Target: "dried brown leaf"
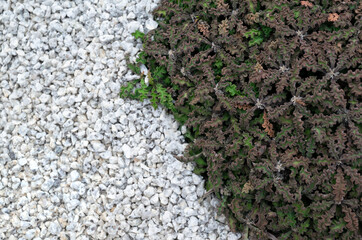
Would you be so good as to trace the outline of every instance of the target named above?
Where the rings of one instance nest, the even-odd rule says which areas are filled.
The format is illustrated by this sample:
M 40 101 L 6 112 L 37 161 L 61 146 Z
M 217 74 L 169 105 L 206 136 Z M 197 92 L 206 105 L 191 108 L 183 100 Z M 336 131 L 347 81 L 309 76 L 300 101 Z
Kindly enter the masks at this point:
M 229 24 L 227 19 L 226 19 L 222 21 L 220 25 L 219 23 L 219 34 L 223 35 L 227 35 L 228 34 L 228 30 L 229 26 L 228 24 Z
M 250 182 L 251 181 L 249 181 L 245 183 L 242 190 L 242 193 L 249 193 L 249 191 L 253 190 L 253 188 Z
M 337 21 L 339 17 L 340 16 L 336 13 L 330 13 L 328 17 L 328 21 L 333 22 Z
M 301 5 L 304 6 L 309 7 L 313 7 L 313 4 L 308 1 L 301 1 Z
M 297 98 L 296 103 L 297 103 L 303 106 L 307 106 L 306 105 L 302 100 L 298 99 Z
M 218 10 L 222 10 L 224 11 L 229 9 L 229 7 L 227 3 L 224 3 L 224 0 L 218 0 L 216 1 L 217 7 Z
M 251 108 L 252 108 L 252 106 L 245 104 L 241 105 L 241 104 L 236 103 L 236 108 L 240 109 L 247 110 Z
M 209 26 L 203 21 L 199 21 L 197 24 L 197 26 L 200 32 L 202 32 L 202 33 L 205 37 L 209 37 L 210 33 L 209 30 Z
M 246 15 L 246 20 L 250 23 L 258 23 L 260 20 L 260 13 L 250 13 Z
M 273 125 L 269 122 L 269 120 L 267 116 L 266 110 L 264 110 L 264 116 L 263 114 L 264 123 L 262 125 L 263 128 L 265 128 L 265 132 L 267 132 L 267 133 L 270 137 L 274 137 Z
M 255 71 L 258 72 L 262 71 L 263 70 L 263 66 L 258 62 L 257 62 L 254 68 Z

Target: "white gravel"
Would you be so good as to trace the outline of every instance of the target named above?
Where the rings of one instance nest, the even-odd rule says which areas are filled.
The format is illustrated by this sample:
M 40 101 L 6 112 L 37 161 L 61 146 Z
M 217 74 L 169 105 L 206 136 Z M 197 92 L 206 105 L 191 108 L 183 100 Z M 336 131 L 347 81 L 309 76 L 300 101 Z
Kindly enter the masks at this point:
M 149 13 L 157 4 L 153 0 L 91 0 L 58 1 L 52 0 L 0 1 L 0 228 L 0 239 L 62 239 L 194 239 L 238 239 L 241 235 L 231 233 L 224 223 L 224 216 L 218 216 L 215 207 L 219 202 L 210 196 L 199 205 L 198 199 L 206 192 L 203 188 L 204 180 L 192 173 L 193 165 L 179 162 L 171 154 L 182 154 L 186 145 L 175 121 L 160 108 L 154 111 L 148 100 L 142 102 L 119 99 L 120 84 L 139 77 L 127 70 L 124 54 L 130 54 L 132 62 L 143 45 L 129 34 L 138 29 L 143 32 L 156 28 L 157 24 Z

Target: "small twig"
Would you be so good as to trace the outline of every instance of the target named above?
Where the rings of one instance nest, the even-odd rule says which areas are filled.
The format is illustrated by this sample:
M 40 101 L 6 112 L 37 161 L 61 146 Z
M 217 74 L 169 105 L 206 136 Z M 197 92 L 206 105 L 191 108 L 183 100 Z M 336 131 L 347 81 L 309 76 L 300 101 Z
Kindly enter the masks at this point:
M 174 155 L 176 154 L 172 154 L 176 159 L 182 162 L 188 163 L 186 162 L 191 162 L 195 159 L 202 155 L 204 153 L 202 152 L 200 153 L 190 157 L 180 156 Z
M 211 189 L 208 191 L 198 200 L 200 204 L 207 196 L 208 196 L 214 192 L 214 189 Z
M 249 240 L 248 236 L 249 228 L 250 227 L 246 226 L 242 234 L 243 234 L 242 240 Z
M 255 226 L 249 221 L 244 219 L 239 216 L 238 219 L 242 221 L 241 222 L 245 223 L 247 226 L 256 231 L 259 232 L 265 233 L 270 240 L 278 240 L 275 236 L 270 233 L 266 231 L 264 231 Z

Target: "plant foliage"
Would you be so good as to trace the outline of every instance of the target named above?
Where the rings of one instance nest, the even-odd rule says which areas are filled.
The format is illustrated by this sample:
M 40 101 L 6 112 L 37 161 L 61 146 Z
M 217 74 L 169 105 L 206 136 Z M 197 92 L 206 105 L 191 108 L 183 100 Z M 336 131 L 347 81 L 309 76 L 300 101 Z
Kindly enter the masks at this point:
M 361 208 L 362 110 L 361 98 L 362 94 L 361 75 L 362 5 L 360 1 L 314 1 L 200 0 L 169 1 L 163 0 L 153 12 L 160 26 L 146 34 L 135 33 L 134 36 L 144 41 L 144 51 L 139 55 L 138 64 L 145 64 L 150 71 L 146 74 L 141 74 L 141 78 L 122 88 L 121 96 L 143 100 L 149 98 L 155 108 L 159 103 L 171 111 L 177 120 L 188 129 L 185 135 L 189 142 L 185 155 L 181 160 L 197 162 L 195 172 L 207 178 L 207 190 L 212 190 L 222 202 L 221 208 L 229 220 L 230 228 L 241 231 L 250 239 L 358 239 L 361 235 Z M 136 65 L 132 65 L 135 71 L 140 72 Z

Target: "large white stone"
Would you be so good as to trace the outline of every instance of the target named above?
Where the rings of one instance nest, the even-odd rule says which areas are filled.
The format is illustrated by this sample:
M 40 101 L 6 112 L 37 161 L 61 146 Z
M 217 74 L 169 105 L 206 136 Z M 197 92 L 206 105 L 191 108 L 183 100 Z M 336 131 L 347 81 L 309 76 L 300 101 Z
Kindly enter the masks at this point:
M 122 147 L 122 151 L 123 151 L 125 157 L 130 159 L 131 158 L 133 157 L 133 152 L 132 148 L 131 148 L 126 144 L 125 143 Z
M 156 192 L 154 187 L 149 187 L 143 192 L 144 196 L 145 196 L 149 198 L 151 198 Z
M 109 42 L 110 41 L 114 39 L 114 36 L 112 35 L 103 35 L 99 37 L 100 41 L 103 43 Z
M 163 223 L 164 224 L 170 223 L 172 219 L 173 216 L 171 212 L 167 211 L 165 211 L 162 216 L 161 219 L 161 220 Z
M 58 221 L 54 221 L 56 222 L 51 222 L 49 226 L 49 232 L 54 235 L 58 235 L 59 234 L 61 230 L 61 226 L 59 225 Z
M 70 173 L 71 181 L 73 182 L 77 180 L 78 178 L 79 180 L 80 174 L 77 172 L 79 171 L 74 170 Z
M 125 190 L 124 189 L 124 194 L 129 197 L 131 198 L 132 197 L 136 194 L 135 193 L 133 186 L 129 186 L 131 185 L 127 186 Z
M 29 161 L 25 158 L 20 158 L 18 161 L 19 165 L 22 166 L 26 165 L 28 162 Z
M 129 33 L 133 33 L 140 28 L 141 24 L 137 21 L 132 21 L 127 24 L 127 28 Z
M 97 152 L 103 152 L 105 151 L 105 147 L 104 144 L 103 144 L 99 141 L 91 141 L 91 145 L 92 145 L 94 151 Z
M 149 19 L 147 20 L 145 25 L 148 30 L 152 30 L 156 28 L 157 28 L 158 24 L 157 22 L 152 19 Z

